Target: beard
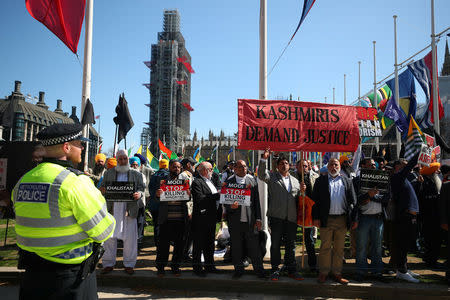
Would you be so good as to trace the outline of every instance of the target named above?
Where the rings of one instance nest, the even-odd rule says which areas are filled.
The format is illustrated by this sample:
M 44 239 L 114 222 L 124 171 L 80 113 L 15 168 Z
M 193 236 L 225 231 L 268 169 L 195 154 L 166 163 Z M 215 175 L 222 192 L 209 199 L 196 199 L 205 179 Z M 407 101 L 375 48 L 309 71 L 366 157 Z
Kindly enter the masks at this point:
M 334 170 L 330 171 L 329 169 L 328 173 L 330 176 L 334 178 L 339 175 L 340 171 L 341 170 Z
M 123 166 L 117 165 L 115 168 L 115 170 L 119 173 L 124 173 L 129 171 L 130 170 L 130 166 L 129 165 L 125 165 Z
M 105 166 L 103 165 L 98 165 L 96 164 L 93 169 L 94 176 L 95 175 L 97 175 L 101 173 L 105 168 Z
M 173 179 L 178 177 L 180 173 L 176 172 L 170 172 L 170 177 L 173 178 Z

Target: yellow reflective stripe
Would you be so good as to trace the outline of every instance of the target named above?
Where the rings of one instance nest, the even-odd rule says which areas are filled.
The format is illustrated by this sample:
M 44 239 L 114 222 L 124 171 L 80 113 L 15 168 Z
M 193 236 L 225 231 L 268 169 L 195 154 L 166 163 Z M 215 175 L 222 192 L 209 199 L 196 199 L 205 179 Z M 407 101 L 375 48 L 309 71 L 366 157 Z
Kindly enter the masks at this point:
M 66 236 L 52 237 L 41 238 L 25 237 L 20 235 L 16 233 L 17 239 L 17 243 L 24 246 L 29 247 L 46 247 L 44 248 L 62 246 L 89 238 L 89 236 L 84 232 L 80 232 L 73 235 Z
M 95 227 L 98 224 L 108 215 L 107 211 L 106 202 L 102 207 L 100 211 L 99 211 L 89 220 L 81 224 L 80 225 L 83 230 L 87 232 L 88 231 Z
M 58 174 L 51 185 L 48 197 L 49 201 L 48 202 L 50 214 L 52 218 L 60 218 L 59 204 L 58 202 L 61 185 L 65 178 L 71 173 L 69 170 L 65 169 Z
M 111 234 L 115 227 L 115 222 L 112 222 L 105 230 L 104 232 L 99 235 L 95 237 L 91 237 L 93 240 L 98 241 L 102 241 L 104 240 Z
M 48 219 L 38 218 L 33 218 L 20 216 L 16 216 L 16 224 L 19 225 L 27 227 L 40 228 L 52 228 L 68 226 L 73 225 L 77 223 L 76 219 L 72 216 L 61 218 L 52 218 Z

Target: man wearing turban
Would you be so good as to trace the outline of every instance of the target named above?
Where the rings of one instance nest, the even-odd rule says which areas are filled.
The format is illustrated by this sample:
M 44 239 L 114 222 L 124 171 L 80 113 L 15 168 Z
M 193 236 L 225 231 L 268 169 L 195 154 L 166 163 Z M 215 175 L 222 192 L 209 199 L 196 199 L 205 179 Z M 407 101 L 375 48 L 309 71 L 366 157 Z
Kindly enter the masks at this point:
M 90 177 L 93 181 L 96 187 L 99 181 L 103 176 L 106 170 L 105 166 L 106 158 L 105 154 L 101 153 L 100 153 L 95 156 L 95 165 L 93 169 L 89 168 L 89 170 L 84 174 Z

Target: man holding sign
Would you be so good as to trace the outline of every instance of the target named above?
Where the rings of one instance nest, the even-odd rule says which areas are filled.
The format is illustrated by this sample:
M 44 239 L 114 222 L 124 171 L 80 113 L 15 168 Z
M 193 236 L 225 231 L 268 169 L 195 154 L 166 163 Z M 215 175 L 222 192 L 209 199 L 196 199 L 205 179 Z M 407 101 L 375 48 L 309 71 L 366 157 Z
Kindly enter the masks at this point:
M 102 272 L 104 274 L 108 273 L 112 271 L 116 263 L 117 239 L 123 240 L 123 263 L 125 268 L 125 272 L 131 276 L 134 272 L 134 268 L 137 258 L 137 241 L 138 237 L 137 224 L 137 219 L 139 208 L 144 207 L 145 187 L 143 180 L 142 174 L 135 170 L 130 168 L 129 164 L 128 155 L 125 150 L 119 150 L 116 155 L 118 163 L 116 167 L 106 171 L 100 189 L 105 196 L 107 203 L 108 211 L 113 214 L 117 225 L 113 236 L 104 243 L 105 251 L 102 262 L 104 268 Z M 114 195 L 127 196 L 117 199 Z
M 232 260 L 235 270 L 233 278 L 240 278 L 244 272 L 243 258 L 244 252 L 244 247 L 246 247 L 254 269 L 260 279 L 265 277 L 261 252 L 259 246 L 258 233 L 261 229 L 261 211 L 257 183 L 254 177 L 248 174 L 246 163 L 242 160 L 238 160 L 235 165 L 234 174 L 226 180 L 221 192 L 221 198 L 220 203 L 224 204 L 226 210 L 227 220 L 231 236 Z
M 172 273 L 176 276 L 181 276 L 180 266 L 183 250 L 184 243 L 183 242 L 184 228 L 186 224 L 188 216 L 188 202 L 190 198 L 189 181 L 180 175 L 181 171 L 181 164 L 176 160 L 170 160 L 169 165 L 169 174 L 165 179 L 160 181 L 160 187 L 156 192 L 157 201 L 160 201 L 159 213 L 157 221 L 159 225 L 159 241 L 157 247 L 157 254 L 156 263 L 158 276 L 161 277 L 165 275 L 164 269 L 168 262 L 170 242 L 173 241 L 174 245 L 171 265 Z

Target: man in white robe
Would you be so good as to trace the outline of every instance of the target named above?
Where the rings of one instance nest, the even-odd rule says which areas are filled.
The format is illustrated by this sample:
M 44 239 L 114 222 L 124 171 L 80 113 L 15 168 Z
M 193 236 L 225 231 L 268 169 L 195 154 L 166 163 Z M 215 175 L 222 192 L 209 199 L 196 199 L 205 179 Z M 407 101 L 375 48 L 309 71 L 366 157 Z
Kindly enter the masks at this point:
M 133 200 L 128 202 L 112 202 L 107 199 L 108 211 L 113 214 L 117 225 L 114 233 L 112 237 L 104 243 L 105 251 L 102 261 L 103 268 L 102 275 L 112 271 L 116 263 L 117 243 L 117 239 L 123 240 L 123 264 L 125 268 L 125 272 L 130 275 L 134 274 L 134 269 L 137 258 L 137 241 L 138 237 L 137 224 L 138 209 L 144 207 L 145 187 L 141 173 L 135 170 L 130 168 L 126 150 L 119 150 L 116 155 L 118 165 L 114 168 L 110 169 L 104 174 L 104 178 L 101 184 L 101 190 L 104 195 L 106 191 L 106 186 L 115 184 L 113 182 L 134 182 L 134 189 L 132 196 Z

